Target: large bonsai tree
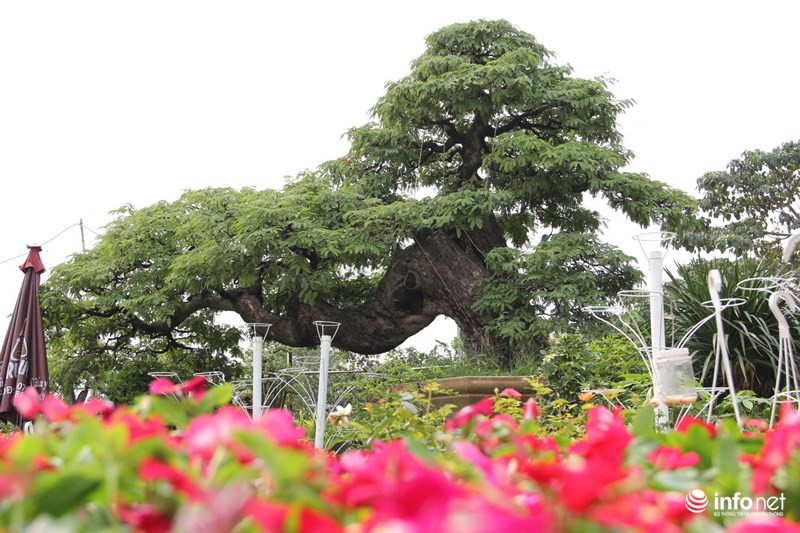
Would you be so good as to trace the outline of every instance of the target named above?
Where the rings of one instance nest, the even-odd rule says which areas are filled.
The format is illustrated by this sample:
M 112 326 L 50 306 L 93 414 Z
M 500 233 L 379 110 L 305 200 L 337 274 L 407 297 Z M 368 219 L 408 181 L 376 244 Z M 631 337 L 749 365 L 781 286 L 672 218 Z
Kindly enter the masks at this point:
M 640 174 L 621 171 L 632 155 L 621 146 L 615 121 L 629 103 L 615 99 L 603 79 L 577 79 L 530 35 L 503 21 L 477 21 L 443 28 L 427 37 L 427 50 L 411 64 L 411 74 L 393 83 L 371 111 L 375 121 L 349 131 L 350 153 L 299 176 L 281 191 L 219 188 L 186 192 L 180 199 L 139 209 L 124 206 L 95 247 L 56 267 L 43 289 L 52 350 L 80 356 L 197 349 L 235 350 L 239 333 L 215 318 L 221 312 L 233 312 L 247 322 L 272 323 L 269 338 L 293 346 L 316 345 L 315 319 L 342 322 L 334 345 L 360 353 L 379 353 L 394 348 L 444 314 L 456 320 L 468 348 L 490 352 L 507 364 L 515 350 L 534 350 L 551 329 L 574 326 L 583 305 L 595 303 L 636 282 L 639 275 L 628 257 L 597 239 L 602 216 L 583 205 L 586 196 L 601 196 L 639 225 L 679 223 L 694 206 L 689 196 Z

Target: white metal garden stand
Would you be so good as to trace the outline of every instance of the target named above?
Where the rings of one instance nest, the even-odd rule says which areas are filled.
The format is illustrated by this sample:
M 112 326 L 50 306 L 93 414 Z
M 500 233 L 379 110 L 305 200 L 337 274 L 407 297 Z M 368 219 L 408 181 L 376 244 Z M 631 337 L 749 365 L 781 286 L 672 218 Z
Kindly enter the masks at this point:
M 792 401 L 800 408 L 800 386 L 798 386 L 798 372 L 793 352 L 791 332 L 788 321 L 779 306 L 780 301 L 784 301 L 792 312 L 797 310 L 796 300 L 790 292 L 781 290 L 771 294 L 769 298 L 769 306 L 779 325 L 779 354 L 776 372 L 776 381 L 770 417 L 770 429 L 774 424 L 780 397 L 784 398 L 781 404 L 787 401 Z M 786 390 L 782 390 L 781 379 Z
M 648 284 L 646 290 L 633 290 L 621 291 L 617 294 L 624 303 L 611 306 L 595 306 L 584 308 L 597 319 L 613 328 L 635 346 L 642 356 L 653 384 L 653 400 L 656 410 L 656 422 L 658 427 L 666 427 L 669 420 L 669 410 L 664 398 L 662 381 L 669 380 L 672 376 L 659 376 L 662 371 L 657 366 L 657 362 L 662 356 L 668 363 L 662 366 L 669 371 L 671 361 L 678 361 L 682 358 L 688 358 L 688 353 L 684 348 L 689 339 L 704 325 L 716 317 L 718 330 L 715 352 L 714 386 L 708 389 L 699 389 L 709 393 L 709 402 L 700 412 L 707 410 L 707 419 L 711 418 L 715 399 L 727 390 L 732 396 L 737 422 L 741 427 L 741 419 L 736 400 L 721 313 L 724 309 L 744 303 L 744 298 L 720 298 L 721 279 L 718 271 L 712 271 L 708 280 L 711 300 L 702 304 L 714 311 L 689 329 L 674 347 L 666 348 L 666 339 L 663 288 L 663 264 L 667 247 L 675 235 L 667 232 L 656 232 L 636 236 L 648 261 Z M 636 320 L 635 303 L 637 299 L 649 301 L 650 326 L 649 343 L 645 334 L 639 327 Z M 715 386 L 721 365 L 725 373 L 726 385 L 721 387 Z M 687 413 L 688 407 L 684 406 L 678 418 Z M 691 404 L 687 398 L 685 402 Z
M 324 448 L 324 437 L 327 418 L 326 412 L 327 404 L 327 394 L 330 353 L 332 341 L 339 329 L 340 323 L 327 321 L 316 321 L 314 322 L 320 342 L 320 348 L 319 379 L 315 425 L 315 438 L 314 442 L 315 448 L 320 449 Z
M 722 287 L 722 279 L 719 270 L 713 269 L 708 273 L 708 285 L 714 312 L 717 330 L 717 337 L 715 345 L 715 364 L 713 376 L 711 393 L 708 406 L 707 421 L 711 420 L 714 402 L 719 393 L 728 391 L 731 399 L 737 424 L 742 429 L 742 422 L 735 390 L 733 376 L 724 328 L 722 313 L 724 306 L 719 294 Z M 720 365 L 724 373 L 725 384 L 717 387 Z
M 778 322 L 779 336 L 779 353 L 776 374 L 776 382 L 773 397 L 769 428 L 773 427 L 777 415 L 778 405 L 791 400 L 800 408 L 800 386 L 798 386 L 798 372 L 792 344 L 791 330 L 788 321 L 779 306 L 781 301 L 785 302 L 791 311 L 796 311 L 798 306 L 794 295 L 789 290 L 779 290 L 770 294 L 769 301 L 770 309 Z M 800 238 L 800 232 L 791 236 L 785 241 L 782 258 L 785 263 L 789 263 Z M 791 280 L 784 279 L 783 289 L 788 288 Z M 778 400 L 783 397 L 783 401 Z
M 662 398 L 660 382 L 654 363 L 654 354 L 665 350 L 665 326 L 663 288 L 663 278 L 664 260 L 675 234 L 668 232 L 649 232 L 633 237 L 639 244 L 646 258 L 648 265 L 647 290 L 629 290 L 621 291 L 617 294 L 624 303 L 612 306 L 592 306 L 584 308 L 596 318 L 608 325 L 621 334 L 638 349 L 643 359 L 653 384 L 653 399 L 656 409 L 656 419 L 658 427 L 664 427 L 668 424 L 669 411 Z M 645 335 L 638 326 L 633 310 L 636 299 L 647 299 L 649 303 L 650 330 L 648 343 Z M 615 324 L 603 315 L 616 317 L 620 324 Z
M 271 324 L 265 323 L 248 323 L 246 332 L 251 339 L 253 355 L 252 370 L 253 375 L 252 380 L 252 416 L 254 420 L 261 417 L 263 406 L 262 399 L 263 381 L 262 377 L 263 365 L 263 343 L 269 331 Z

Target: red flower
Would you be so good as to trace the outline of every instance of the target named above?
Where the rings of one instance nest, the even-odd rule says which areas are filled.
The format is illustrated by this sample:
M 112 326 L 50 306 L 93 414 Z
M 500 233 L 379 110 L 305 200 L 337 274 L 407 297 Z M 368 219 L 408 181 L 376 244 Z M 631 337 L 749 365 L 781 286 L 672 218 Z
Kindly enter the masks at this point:
M 264 533 L 280 533 L 287 530 L 286 523 L 291 511 L 289 505 L 251 499 L 245 504 L 245 512 Z M 343 527 L 331 517 L 305 507 L 299 510 L 298 526 L 296 530 L 299 533 L 336 533 L 344 531 Z
M 165 515 L 159 510 L 153 506 L 145 504 L 141 505 L 136 504 L 131 506 L 121 505 L 117 506 L 117 513 L 120 519 L 125 523 L 133 527 L 136 532 L 147 533 L 166 533 L 170 531 L 171 527 L 171 519 Z
M 602 406 L 595 406 L 588 411 L 588 417 L 586 425 L 586 437 L 582 440 L 576 442 L 570 446 L 569 451 L 574 454 L 582 456 L 590 460 L 599 459 L 605 462 L 619 465 L 623 464 L 626 448 L 633 438 L 625 424 L 619 408 L 613 412 Z
M 200 375 L 194 377 L 179 387 L 180 392 L 187 396 L 192 395 L 199 399 L 205 392 L 208 382 L 205 376 Z
M 682 433 L 687 433 L 692 426 L 699 426 L 705 429 L 709 436 L 713 439 L 716 435 L 716 428 L 714 425 L 710 424 L 699 418 L 694 417 L 690 415 L 686 415 L 675 425 L 675 430 Z
M 344 531 L 344 527 L 331 517 L 315 511 L 309 508 L 303 507 L 300 512 L 298 533 L 339 533 Z
M 573 461 L 568 461 L 557 477 L 555 485 L 558 491 L 559 499 L 568 510 L 575 512 L 584 512 L 593 504 L 604 499 L 614 491 L 613 483 L 625 478 L 628 472 L 613 462 L 597 461 L 584 461 L 577 459 Z
M 800 413 L 794 407 L 792 403 L 787 402 L 782 405 L 780 421 L 775 429 L 765 434 L 763 446 L 757 456 L 742 456 L 741 460 L 750 464 L 754 469 L 752 479 L 752 489 L 755 494 L 762 494 L 768 492 L 771 487 L 771 480 L 778 469 L 789 461 L 793 453 L 800 449 Z
M 37 471 L 51 471 L 56 469 L 45 454 L 40 453 L 33 457 L 33 468 Z
M 604 497 L 609 492 L 611 484 L 626 477 L 628 473 L 624 465 L 625 451 L 632 438 L 621 416 L 619 409 L 613 412 L 600 405 L 589 410 L 586 428 L 586 437 L 570 446 L 569 452 L 573 454 L 565 463 L 565 467 L 558 477 L 556 485 L 560 492 L 559 497 L 569 510 L 579 512 L 586 510 L 588 506 Z
M 141 479 L 148 481 L 155 481 L 162 480 L 168 482 L 176 491 L 185 494 L 191 501 L 201 501 L 205 500 L 206 496 L 205 492 L 184 472 L 170 465 L 158 461 L 147 456 L 143 461 L 139 469 L 139 475 Z
M 13 405 L 22 418 L 28 420 L 32 420 L 36 418 L 40 412 L 41 404 L 38 391 L 33 387 L 27 387 L 23 392 L 15 396 L 13 400 Z
M 288 505 L 259 500 L 251 499 L 245 504 L 244 511 L 263 532 L 268 533 L 278 533 L 285 530 L 284 526 L 288 513 Z
M 136 442 L 143 439 L 151 437 L 159 437 L 164 441 L 169 443 L 173 442 L 163 422 L 157 418 L 151 418 L 144 420 L 128 409 L 123 407 L 115 410 L 111 414 L 108 423 L 111 425 L 118 424 L 127 428 L 130 442 Z
M 467 424 L 473 419 L 482 415 L 487 416 L 492 413 L 494 405 L 494 398 L 487 397 L 477 402 L 461 409 L 445 422 L 445 430 L 449 430 L 461 428 Z
M 656 470 L 670 470 L 693 466 L 699 463 L 700 459 L 698 454 L 692 451 L 684 454 L 680 448 L 671 446 L 661 445 L 647 455 L 647 460 L 654 465 Z
M 541 481 L 548 480 L 552 477 L 552 466 L 560 470 L 563 458 L 559 444 L 552 437 L 538 437 L 534 435 L 527 434 L 517 436 L 515 443 L 518 449 L 517 454 L 519 472 L 525 472 L 533 479 Z M 548 471 L 540 477 L 542 467 Z

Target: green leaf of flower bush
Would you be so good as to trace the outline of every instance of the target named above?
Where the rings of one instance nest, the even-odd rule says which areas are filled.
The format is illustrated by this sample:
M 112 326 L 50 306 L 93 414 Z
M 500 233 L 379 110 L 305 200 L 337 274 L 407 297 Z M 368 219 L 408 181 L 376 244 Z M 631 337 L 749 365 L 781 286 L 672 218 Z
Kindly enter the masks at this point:
M 65 513 L 72 511 L 86 501 L 87 497 L 102 484 L 102 478 L 99 471 L 93 471 L 85 468 L 83 472 L 65 471 L 56 472 L 38 477 L 30 499 L 31 504 L 29 516 L 37 516 L 43 514 L 47 514 L 58 517 Z
M 206 392 L 202 397 L 199 403 L 199 409 L 203 412 L 210 412 L 214 409 L 230 403 L 233 393 L 233 386 L 229 383 L 224 383 L 213 387 Z
M 632 424 L 632 432 L 636 437 L 653 438 L 656 436 L 655 411 L 653 407 L 649 405 L 646 405 L 637 410 L 637 411 Z

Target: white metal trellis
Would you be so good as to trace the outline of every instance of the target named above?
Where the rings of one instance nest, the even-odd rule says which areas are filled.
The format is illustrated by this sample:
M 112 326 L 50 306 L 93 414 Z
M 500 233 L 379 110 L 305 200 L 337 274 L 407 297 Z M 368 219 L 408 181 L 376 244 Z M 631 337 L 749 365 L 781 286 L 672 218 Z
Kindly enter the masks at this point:
M 784 301 L 791 311 L 796 311 L 797 305 L 794 297 L 789 291 L 778 291 L 771 294 L 769 298 L 769 306 L 779 325 L 779 354 L 776 375 L 776 382 L 773 397 L 769 428 L 773 427 L 776 417 L 779 398 L 783 397 L 787 401 L 794 401 L 796 405 L 800 407 L 800 386 L 798 386 L 798 373 L 793 351 L 791 332 L 788 321 L 779 307 L 780 301 Z M 781 384 L 782 378 L 786 391 L 783 390 Z

